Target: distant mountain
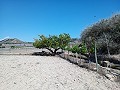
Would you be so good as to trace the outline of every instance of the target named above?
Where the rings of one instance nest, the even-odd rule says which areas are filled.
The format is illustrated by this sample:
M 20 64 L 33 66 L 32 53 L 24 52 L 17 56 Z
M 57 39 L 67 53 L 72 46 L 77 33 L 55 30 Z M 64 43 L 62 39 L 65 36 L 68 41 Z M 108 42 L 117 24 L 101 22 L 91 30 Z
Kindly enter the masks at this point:
M 3 40 L 2 41 L 1 39 L 0 44 L 23 44 L 27 42 L 24 42 L 16 38 L 8 38 Z

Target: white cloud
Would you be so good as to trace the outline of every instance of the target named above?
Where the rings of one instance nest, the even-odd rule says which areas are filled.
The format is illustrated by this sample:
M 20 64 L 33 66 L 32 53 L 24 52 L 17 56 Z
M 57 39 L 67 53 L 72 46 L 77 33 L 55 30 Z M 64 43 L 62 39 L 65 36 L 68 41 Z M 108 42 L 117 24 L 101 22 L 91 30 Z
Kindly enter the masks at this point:
M 7 36 L 1 39 L 0 40 L 1 41 L 5 39 L 7 39 L 11 37 Z

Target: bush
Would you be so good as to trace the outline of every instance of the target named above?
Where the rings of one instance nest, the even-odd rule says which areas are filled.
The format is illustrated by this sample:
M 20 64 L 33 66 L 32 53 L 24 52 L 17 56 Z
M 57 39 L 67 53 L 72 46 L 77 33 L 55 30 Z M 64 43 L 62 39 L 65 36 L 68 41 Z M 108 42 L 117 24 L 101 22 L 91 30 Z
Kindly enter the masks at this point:
M 74 45 L 71 49 L 71 52 L 74 53 L 78 53 L 79 54 L 80 53 L 80 49 L 78 45 Z
M 95 42 L 96 41 L 98 47 L 97 47 L 100 53 L 101 52 L 103 53 L 101 54 L 106 54 L 110 52 L 110 54 L 119 54 L 120 52 L 119 53 L 120 49 L 120 14 L 116 15 L 108 19 L 104 19 L 100 21 L 85 29 L 81 35 L 81 40 L 86 42 L 88 47 L 90 44 L 92 47 L 92 42 Z
M 16 48 L 14 47 L 16 46 L 11 46 L 12 49 Z
M 87 49 L 86 45 L 84 44 L 86 43 L 82 43 L 81 47 L 80 48 L 80 53 L 83 53 L 84 54 L 88 52 Z
M 5 46 L 0 46 L 0 48 L 5 48 Z

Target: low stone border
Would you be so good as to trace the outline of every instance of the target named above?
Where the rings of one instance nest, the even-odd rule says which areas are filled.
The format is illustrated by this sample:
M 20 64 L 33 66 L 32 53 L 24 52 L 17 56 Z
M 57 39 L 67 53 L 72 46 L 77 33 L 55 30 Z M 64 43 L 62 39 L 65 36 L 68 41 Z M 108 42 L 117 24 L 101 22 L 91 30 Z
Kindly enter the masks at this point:
M 81 59 L 70 56 L 67 54 L 60 54 L 59 56 L 64 59 L 65 59 L 70 62 L 84 68 L 86 68 L 93 71 L 96 71 L 96 63 L 90 62 L 88 62 L 88 60 Z M 120 70 L 115 70 L 111 68 L 103 67 L 99 65 L 97 66 L 99 66 L 98 73 L 104 76 L 110 80 L 113 81 L 120 83 Z

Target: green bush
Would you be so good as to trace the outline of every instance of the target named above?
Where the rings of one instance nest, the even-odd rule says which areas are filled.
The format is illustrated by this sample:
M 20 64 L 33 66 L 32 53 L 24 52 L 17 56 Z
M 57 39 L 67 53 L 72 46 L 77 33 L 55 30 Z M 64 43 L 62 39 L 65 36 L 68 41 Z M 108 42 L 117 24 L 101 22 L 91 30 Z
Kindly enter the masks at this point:
M 16 48 L 14 47 L 16 46 L 11 46 L 12 49 Z
M 80 49 L 78 45 L 74 45 L 71 49 L 71 52 L 74 53 L 78 53 L 79 54 L 80 53 Z
M 67 46 L 66 45 L 65 50 L 70 51 L 71 51 L 71 47 L 69 46 Z
M 87 48 L 85 44 L 86 43 L 82 43 L 80 48 L 80 52 L 84 54 L 87 53 Z

